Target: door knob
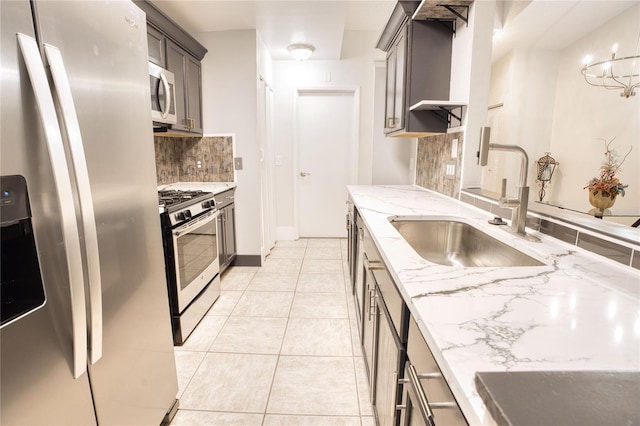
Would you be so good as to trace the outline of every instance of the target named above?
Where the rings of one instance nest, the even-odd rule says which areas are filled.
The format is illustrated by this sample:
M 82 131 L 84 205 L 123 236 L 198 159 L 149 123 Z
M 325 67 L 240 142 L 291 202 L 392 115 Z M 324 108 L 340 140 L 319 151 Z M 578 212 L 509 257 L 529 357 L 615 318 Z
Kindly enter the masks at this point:
M 305 172 L 301 172 L 300 175 L 300 176 L 304 177 L 306 176 L 310 176 L 310 173 Z

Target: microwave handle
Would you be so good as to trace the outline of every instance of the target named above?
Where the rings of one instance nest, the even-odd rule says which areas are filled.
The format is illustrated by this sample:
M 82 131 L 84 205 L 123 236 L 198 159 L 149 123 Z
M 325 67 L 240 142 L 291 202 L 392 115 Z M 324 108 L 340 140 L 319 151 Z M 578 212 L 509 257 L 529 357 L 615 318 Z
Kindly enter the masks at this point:
M 163 85 L 165 92 L 165 104 L 163 109 L 161 113 L 162 118 L 166 119 L 168 116 L 170 111 L 171 99 L 172 94 L 170 90 L 170 86 L 166 76 L 164 72 L 160 72 L 160 79 Z
M 87 370 L 87 333 L 83 267 L 76 213 L 74 206 L 71 183 L 59 124 L 48 80 L 38 45 L 34 38 L 18 33 L 17 38 L 31 83 L 42 125 L 53 171 L 53 175 L 59 203 L 64 244 L 69 282 L 71 317 L 72 323 L 73 377 L 77 379 Z

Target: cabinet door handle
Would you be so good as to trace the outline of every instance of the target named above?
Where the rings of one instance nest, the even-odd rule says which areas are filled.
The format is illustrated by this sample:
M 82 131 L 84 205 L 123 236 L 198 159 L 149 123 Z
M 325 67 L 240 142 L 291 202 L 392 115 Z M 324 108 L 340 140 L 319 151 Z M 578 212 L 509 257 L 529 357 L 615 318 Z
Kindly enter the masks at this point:
M 370 306 L 369 315 L 369 321 L 372 321 L 374 316 L 377 314 L 376 302 L 375 301 L 376 297 L 375 292 L 375 288 L 369 288 L 369 302 Z
M 443 377 L 441 373 L 439 372 L 431 372 L 429 373 L 423 373 L 417 374 L 417 377 L 420 379 L 440 379 Z
M 364 260 L 364 266 L 367 270 L 371 271 L 378 270 L 383 270 L 384 268 L 381 264 L 381 262 L 376 260 L 369 260 L 365 255 Z
M 407 370 L 408 374 L 409 383 L 414 390 L 417 396 L 418 400 L 418 404 L 421 410 L 430 422 L 433 423 L 434 416 L 424 390 L 420 384 L 418 376 L 414 366 L 409 363 Z

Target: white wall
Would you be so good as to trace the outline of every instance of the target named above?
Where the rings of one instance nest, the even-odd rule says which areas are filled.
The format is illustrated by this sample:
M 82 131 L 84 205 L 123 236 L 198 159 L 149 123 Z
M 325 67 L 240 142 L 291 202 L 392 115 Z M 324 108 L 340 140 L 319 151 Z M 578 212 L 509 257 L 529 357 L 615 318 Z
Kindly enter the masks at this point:
M 255 30 L 239 30 L 203 33 L 198 34 L 198 39 L 209 50 L 202 63 L 204 133 L 235 133 L 235 155 L 243 159 L 243 170 L 236 171 L 237 182 L 236 197 L 236 219 L 237 247 L 239 255 L 261 255 L 260 185 L 257 128 L 257 39 Z
M 376 185 L 393 184 L 413 184 L 415 180 L 415 165 L 417 145 L 417 139 L 413 138 L 385 137 L 384 132 L 385 105 L 386 71 L 385 61 L 377 61 L 375 65 L 375 84 L 374 103 L 373 136 L 372 171 L 372 184 Z
M 358 180 L 354 184 L 368 184 L 372 182 L 374 80 L 374 60 L 384 58 L 384 53 L 373 49 L 378 36 L 377 32 L 346 32 L 342 55 L 347 59 L 329 61 L 312 59 L 305 62 L 285 61 L 273 61 L 274 95 L 274 150 L 273 155 L 281 160 L 282 165 L 275 167 L 278 238 L 285 238 L 295 234 L 292 230 L 294 226 L 294 183 L 293 179 L 294 151 L 293 140 L 294 94 L 297 88 L 324 87 L 360 87 L 360 113 L 358 165 Z M 326 129 L 329 134 L 332 129 Z
M 528 184 L 531 188 L 530 200 L 534 200 L 537 190 L 535 182 L 537 168 L 535 161 L 547 152 L 551 134 L 559 57 L 558 51 L 530 49 L 517 49 L 493 64 L 490 99 L 489 106 L 504 105 L 490 110 L 488 124 L 491 128 L 491 143 L 511 145 L 518 145 L 525 149 L 529 157 Z M 520 158 L 516 153 L 497 151 L 490 151 L 488 165 L 482 169 L 482 188 L 499 193 L 502 177 L 507 179 L 507 195 L 516 196 L 520 170 Z
M 462 154 L 461 188 L 476 186 L 480 183 L 481 169 L 476 163 L 476 154 L 481 126 L 486 126 L 489 86 L 491 66 L 492 35 L 496 2 L 492 0 L 484 0 L 471 3 L 469 11 L 469 25 L 459 22 L 452 46 L 452 58 L 450 92 L 450 99 L 454 101 L 461 101 L 469 103 L 466 109 L 463 127 L 465 133 Z
M 598 138 L 609 140 L 616 138 L 611 146 L 623 156 L 632 145 L 633 151 L 622 167 L 619 177 L 623 183 L 629 184 L 626 196 L 616 200 L 616 208 L 640 212 L 640 91 L 636 88 L 636 96 L 626 99 L 619 96 L 620 91 L 589 86 L 580 74 L 581 62 L 586 54 L 591 54 L 596 60 L 609 58 L 612 44 L 619 43 L 618 57 L 622 57 L 637 54 L 636 50 L 640 31 L 640 4 L 617 16 L 587 36 L 560 52 L 560 61 L 557 79 L 557 92 L 550 144 L 552 155 L 561 163 L 549 189 L 549 200 L 553 199 L 589 210 L 591 206 L 587 203 L 587 191 L 582 189 L 592 177 L 596 176 L 603 158 L 604 146 Z M 637 217 L 626 220 L 631 224 Z
M 640 93 L 629 99 L 619 97 L 620 91 L 612 91 L 588 85 L 580 72 L 584 56 L 589 53 L 595 58 L 605 59 L 610 56 L 611 46 L 616 42 L 620 44 L 619 56 L 633 55 L 640 31 L 640 4 L 610 20 L 586 36 L 562 50 L 554 51 L 526 48 L 517 49 L 493 65 L 490 103 L 505 102 L 502 111 L 492 112 L 495 127 L 492 131 L 492 142 L 522 145 L 528 153 L 530 162 L 528 183 L 531 188 L 530 200 L 537 200 L 536 161 L 548 151 L 560 163 L 547 190 L 546 201 L 560 202 L 566 207 L 583 211 L 590 210 L 587 191 L 583 189 L 589 180 L 597 175 L 600 165 L 604 159 L 604 144 L 598 138 L 609 140 L 616 138 L 612 146 L 622 156 L 633 146 L 632 154 L 626 159 L 619 177 L 622 182 L 629 185 L 626 196 L 616 201 L 616 208 L 638 213 L 640 209 Z M 500 178 L 505 176 L 513 182 L 517 177 L 517 165 L 505 165 L 512 157 L 491 153 L 489 166 L 483 171 L 482 188 L 498 191 Z M 636 218 L 617 220 L 631 224 Z M 514 194 L 513 183 L 509 192 Z

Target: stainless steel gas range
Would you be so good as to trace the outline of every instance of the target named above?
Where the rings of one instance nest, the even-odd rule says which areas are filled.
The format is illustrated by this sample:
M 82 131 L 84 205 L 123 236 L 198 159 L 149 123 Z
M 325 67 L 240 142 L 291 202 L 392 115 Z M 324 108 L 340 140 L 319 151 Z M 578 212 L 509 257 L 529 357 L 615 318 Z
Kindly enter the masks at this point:
M 166 271 L 173 330 L 174 345 L 181 346 L 186 340 L 193 330 L 220 295 L 219 261 L 217 220 L 220 214 L 216 207 L 213 193 L 201 191 L 158 190 Z

